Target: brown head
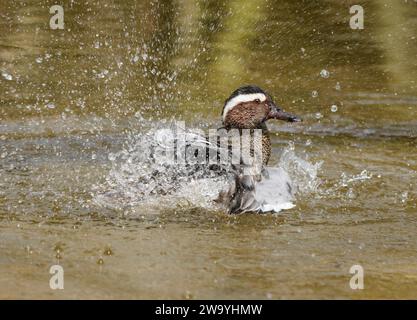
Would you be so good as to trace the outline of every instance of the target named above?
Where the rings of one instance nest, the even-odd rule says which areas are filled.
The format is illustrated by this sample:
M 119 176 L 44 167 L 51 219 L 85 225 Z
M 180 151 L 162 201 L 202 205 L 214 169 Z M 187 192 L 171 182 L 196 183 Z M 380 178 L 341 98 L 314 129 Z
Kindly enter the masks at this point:
M 229 98 L 226 101 L 223 109 L 222 116 L 224 126 L 228 129 L 234 128 L 241 129 L 251 129 L 262 128 L 265 122 L 270 119 L 277 119 L 289 122 L 298 122 L 302 120 L 296 116 L 282 110 L 272 100 L 271 96 L 258 87 L 250 85 L 241 87 L 233 92 Z

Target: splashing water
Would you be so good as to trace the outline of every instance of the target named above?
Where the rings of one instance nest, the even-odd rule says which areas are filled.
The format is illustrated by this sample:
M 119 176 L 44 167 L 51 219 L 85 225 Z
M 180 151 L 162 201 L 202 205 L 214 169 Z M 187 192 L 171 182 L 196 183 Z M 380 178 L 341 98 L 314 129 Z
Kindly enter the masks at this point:
M 127 141 L 126 148 L 117 154 L 113 154 L 108 157 L 112 162 L 112 167 L 103 184 L 95 187 L 95 201 L 98 205 L 114 208 L 122 208 L 138 206 L 146 206 L 171 207 L 184 202 L 192 206 L 201 206 L 209 209 L 213 208 L 213 200 L 227 183 L 227 176 L 222 176 L 211 170 L 208 165 L 193 165 L 179 162 L 171 163 L 158 158 L 174 152 L 172 145 L 174 137 L 170 135 L 170 129 L 157 130 L 153 129 L 144 134 L 130 136 Z M 189 131 L 174 134 L 176 139 L 180 141 L 183 135 L 184 140 L 196 147 L 206 147 L 207 143 L 204 138 Z
M 370 173 L 366 170 L 363 170 L 360 174 L 351 176 L 348 176 L 344 173 L 341 174 L 341 179 L 340 186 L 345 187 L 349 186 L 352 182 L 368 180 L 372 178 L 372 173 Z
M 320 196 L 328 198 L 334 198 L 342 200 L 351 199 L 356 198 L 356 194 L 355 189 L 361 184 L 368 180 L 373 179 L 373 174 L 365 170 L 363 170 L 358 174 L 349 175 L 344 172 L 341 173 L 340 178 L 331 186 L 326 187 L 328 188 L 323 188 L 319 190 Z
M 145 150 L 160 148 L 166 153 L 173 150 L 169 130 L 159 130 L 153 129 L 144 134 L 128 136 L 126 146 L 120 153 L 109 155 L 108 159 L 112 162 L 112 166 L 104 182 L 94 187 L 94 202 L 98 205 L 115 209 L 138 208 L 154 209 L 169 208 L 180 206 L 200 207 L 209 210 L 219 209 L 214 201 L 222 190 L 227 190 L 231 182 L 232 175 L 230 166 L 224 165 L 219 174 L 219 170 L 212 170 L 210 166 L 205 164 L 196 166 L 183 163 L 168 164 L 157 160 L 154 155 L 150 155 Z M 260 197 L 275 194 L 271 200 L 276 208 L 289 209 L 295 206 L 291 197 L 281 196 L 278 195 L 288 193 L 287 181 L 292 184 L 292 194 L 303 194 L 315 192 L 320 182 L 317 176 L 322 162 L 314 164 L 296 155 L 293 144 L 283 151 L 278 167 L 268 167 L 270 174 L 269 180 L 260 184 L 260 191 L 262 186 L 273 186 L 274 192 L 261 192 Z M 187 144 L 191 143 L 200 147 L 208 143 L 200 136 L 189 131 L 185 131 L 175 135 L 176 139 L 180 140 L 181 135 L 186 135 Z
M 312 163 L 302 158 L 296 154 L 294 144 L 290 143 L 288 147 L 284 150 L 281 156 L 279 163 L 279 167 L 285 170 L 289 175 L 293 183 L 296 193 L 304 194 L 308 194 L 316 192 L 321 183 L 321 181 L 318 177 L 319 172 L 323 162 Z

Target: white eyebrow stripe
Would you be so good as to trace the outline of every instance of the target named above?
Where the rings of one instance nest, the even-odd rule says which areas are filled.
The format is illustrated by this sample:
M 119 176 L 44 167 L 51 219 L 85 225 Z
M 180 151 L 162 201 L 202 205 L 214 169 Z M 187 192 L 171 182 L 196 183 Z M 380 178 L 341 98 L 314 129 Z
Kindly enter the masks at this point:
M 254 93 L 252 94 L 241 94 L 233 98 L 229 101 L 227 103 L 224 108 L 222 117 L 224 122 L 228 112 L 234 108 L 237 105 L 244 102 L 249 102 L 258 99 L 262 102 L 266 100 L 266 98 L 265 94 L 261 93 Z

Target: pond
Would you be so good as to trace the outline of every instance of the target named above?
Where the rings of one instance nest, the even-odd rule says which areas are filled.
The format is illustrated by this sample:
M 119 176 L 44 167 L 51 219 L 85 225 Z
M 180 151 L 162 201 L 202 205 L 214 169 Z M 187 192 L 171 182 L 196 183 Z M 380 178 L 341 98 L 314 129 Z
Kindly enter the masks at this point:
M 0 298 L 208 299 L 365 298 L 416 298 L 417 280 L 417 73 L 417 1 L 363 0 L 364 29 L 350 28 L 352 1 L 324 0 L 143 1 L 121 0 L 63 1 L 64 29 L 50 29 L 50 1 L 2 1 L 0 10 Z M 257 84 L 273 96 L 276 103 L 303 118 L 303 123 L 291 124 L 270 121 L 272 148 L 271 164 L 284 167 L 299 187 L 294 208 L 275 214 L 258 215 L 252 214 L 230 215 L 210 205 L 205 196 L 212 186 L 195 182 L 182 198 L 148 196 L 145 203 L 136 197 L 138 163 L 135 157 L 142 152 L 137 139 L 173 121 L 183 121 L 188 128 L 220 128 L 223 103 L 233 90 L 244 84 Z M 65 272 L 65 290 L 50 290 L 50 266 L 60 264 Z M 364 290 L 350 289 L 350 267 L 360 264 L 364 270 Z

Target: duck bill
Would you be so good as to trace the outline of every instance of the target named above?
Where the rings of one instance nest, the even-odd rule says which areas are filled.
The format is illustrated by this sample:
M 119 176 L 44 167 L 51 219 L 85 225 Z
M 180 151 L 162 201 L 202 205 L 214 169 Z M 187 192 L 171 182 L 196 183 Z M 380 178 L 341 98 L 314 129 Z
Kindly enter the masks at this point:
M 280 109 L 276 106 L 274 105 L 271 109 L 270 113 L 269 111 L 268 119 L 276 119 L 285 121 L 290 122 L 300 122 L 303 120 L 297 116 L 290 113 L 284 111 Z

